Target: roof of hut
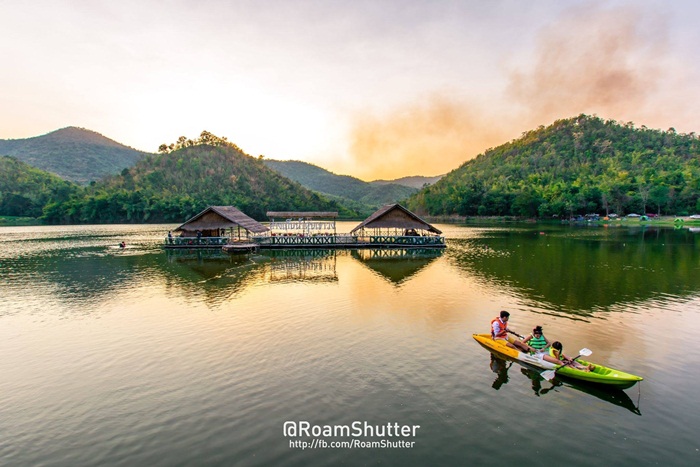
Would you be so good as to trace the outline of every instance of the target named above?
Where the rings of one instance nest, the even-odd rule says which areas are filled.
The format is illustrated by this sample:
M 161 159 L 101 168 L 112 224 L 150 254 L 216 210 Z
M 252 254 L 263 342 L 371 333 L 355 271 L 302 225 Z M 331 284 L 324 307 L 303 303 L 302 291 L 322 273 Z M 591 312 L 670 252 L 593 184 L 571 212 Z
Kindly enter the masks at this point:
M 273 212 L 271 211 L 266 213 L 269 218 L 334 218 L 338 218 L 338 212 L 303 212 L 287 211 Z
M 268 231 L 269 229 L 245 214 L 235 207 L 231 206 L 210 206 L 191 218 L 174 230 L 179 231 L 214 230 L 212 229 L 229 228 L 239 226 L 254 233 L 262 233 Z
M 442 232 L 423 220 L 419 217 L 399 204 L 393 204 L 382 207 L 353 229 L 350 233 L 354 233 L 358 230 L 365 228 L 387 228 L 418 229 L 425 230 L 437 234 L 441 234 Z

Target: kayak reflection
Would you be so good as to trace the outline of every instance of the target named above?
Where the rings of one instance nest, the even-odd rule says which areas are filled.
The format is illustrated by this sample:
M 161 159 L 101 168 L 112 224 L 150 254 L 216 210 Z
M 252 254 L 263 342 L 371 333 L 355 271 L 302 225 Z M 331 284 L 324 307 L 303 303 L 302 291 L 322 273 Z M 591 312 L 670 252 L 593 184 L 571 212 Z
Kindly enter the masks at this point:
M 547 381 L 541 376 L 541 371 L 536 370 L 523 367 L 521 370 L 522 374 L 528 377 L 532 382 L 532 388 L 536 396 L 546 395 L 548 392 L 557 387 L 562 386 L 562 383 L 555 378 L 550 381 Z M 546 381 L 546 383 L 549 387 L 542 388 L 542 381 Z
M 490 354 L 491 358 L 490 367 L 493 372 L 497 374 L 497 376 L 492 385 L 493 389 L 498 390 L 500 389 L 500 387 L 508 382 L 508 370 L 512 365 L 513 361 L 506 361 L 492 353 Z
M 497 376 L 492 385 L 493 389 L 498 390 L 510 380 L 508 371 L 514 361 L 519 364 L 522 373 L 530 380 L 534 394 L 538 397 L 545 395 L 551 391 L 558 392 L 564 390 L 573 389 L 588 394 L 611 404 L 624 408 L 637 415 L 642 415 L 639 408 L 624 390 L 614 387 L 602 386 L 572 379 L 559 375 L 550 381 L 546 381 L 541 375 L 542 370 L 536 369 L 516 360 L 506 359 L 489 351 L 491 359 L 490 368 Z

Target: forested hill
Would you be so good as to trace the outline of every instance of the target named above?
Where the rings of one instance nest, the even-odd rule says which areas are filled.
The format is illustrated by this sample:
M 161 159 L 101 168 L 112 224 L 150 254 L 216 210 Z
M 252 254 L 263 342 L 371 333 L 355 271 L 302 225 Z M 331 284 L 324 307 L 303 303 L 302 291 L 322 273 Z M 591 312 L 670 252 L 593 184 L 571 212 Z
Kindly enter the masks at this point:
M 74 127 L 68 127 L 44 135 L 25 139 L 0 140 L 0 155 L 9 155 L 45 171 L 53 173 L 67 180 L 82 184 L 121 172 L 124 168 L 132 166 L 147 154 L 121 144 L 93 131 Z
M 265 160 L 266 165 L 284 176 L 296 181 L 305 187 L 324 194 L 339 197 L 343 204 L 351 205 L 358 202 L 364 205 L 368 215 L 382 205 L 395 203 L 403 200 L 418 190 L 407 186 L 390 183 L 369 183 L 353 177 L 344 175 L 337 175 L 329 171 L 309 163 L 298 161 Z
M 67 202 L 49 205 L 45 210 L 45 219 L 49 222 L 75 223 L 88 222 L 183 222 L 209 205 L 234 205 L 256 220 L 266 220 L 266 211 L 339 211 L 341 216 L 349 217 L 357 215 L 267 168 L 262 161 L 245 154 L 237 146 L 208 134 L 206 141 L 187 141 L 170 152 L 147 156 L 133 167 L 123 170 L 120 175 L 111 177 L 87 187 L 83 193 Z
M 695 134 L 678 134 L 672 127 L 666 131 L 655 130 L 584 115 L 556 122 L 551 125 L 527 132 L 521 138 L 489 150 L 451 172 L 439 181 L 411 197 L 407 204 L 410 209 L 423 214 L 438 215 L 510 215 L 545 218 L 590 213 L 653 213 L 681 215 L 700 211 L 700 142 Z
M 80 190 L 79 186 L 64 180 L 57 176 L 35 168 L 15 158 L 7 156 L 0 156 L 0 216 L 36 217 L 40 217 L 44 206 L 48 203 L 65 201 Z

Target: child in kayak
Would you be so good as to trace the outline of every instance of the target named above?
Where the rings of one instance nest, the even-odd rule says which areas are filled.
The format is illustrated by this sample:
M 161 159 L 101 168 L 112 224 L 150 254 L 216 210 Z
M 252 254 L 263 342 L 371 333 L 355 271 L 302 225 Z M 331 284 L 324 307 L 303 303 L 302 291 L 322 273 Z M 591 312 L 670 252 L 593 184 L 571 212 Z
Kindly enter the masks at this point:
M 530 335 L 523 338 L 522 342 L 528 346 L 529 353 L 533 355 L 543 354 L 549 352 L 549 348 L 551 344 L 549 340 L 543 335 L 543 331 L 542 326 L 538 326 L 535 327 Z
M 579 370 L 588 372 L 594 370 L 595 366 L 592 364 L 585 366 L 579 363 L 563 354 L 563 345 L 558 341 L 554 341 L 551 346 L 548 353 L 542 354 L 542 359 L 551 363 L 562 365 L 566 365 Z

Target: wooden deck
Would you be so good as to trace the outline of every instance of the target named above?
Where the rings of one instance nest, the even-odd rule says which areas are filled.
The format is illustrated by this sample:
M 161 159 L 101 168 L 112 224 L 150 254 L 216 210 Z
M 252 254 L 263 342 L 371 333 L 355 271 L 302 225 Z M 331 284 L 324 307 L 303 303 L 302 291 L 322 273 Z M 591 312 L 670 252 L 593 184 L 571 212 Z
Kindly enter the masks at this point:
M 296 236 L 276 236 L 254 237 L 253 241 L 259 245 L 261 249 L 279 249 L 312 248 L 349 249 L 372 248 L 446 248 L 444 237 L 432 236 L 392 236 L 388 235 L 370 236 L 337 235 Z
M 260 249 L 271 250 L 296 249 L 350 249 L 381 248 L 423 248 L 438 249 L 446 247 L 444 237 L 436 236 L 399 236 L 385 235 L 357 236 L 344 234 L 346 235 L 314 235 L 310 236 L 298 235 L 285 235 L 256 237 L 246 240 L 232 240 L 226 237 L 203 237 L 199 239 L 191 237 L 174 237 L 165 239 L 164 248 L 169 249 L 221 249 L 231 253 L 256 251 Z
M 174 237 L 170 238 L 166 238 L 164 242 L 164 248 L 169 249 L 220 249 L 227 244 L 232 243 L 230 237 L 203 237 L 199 238 L 195 237 Z

